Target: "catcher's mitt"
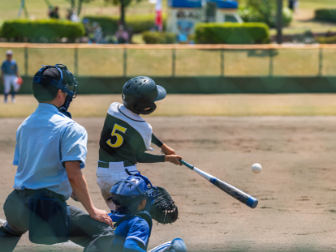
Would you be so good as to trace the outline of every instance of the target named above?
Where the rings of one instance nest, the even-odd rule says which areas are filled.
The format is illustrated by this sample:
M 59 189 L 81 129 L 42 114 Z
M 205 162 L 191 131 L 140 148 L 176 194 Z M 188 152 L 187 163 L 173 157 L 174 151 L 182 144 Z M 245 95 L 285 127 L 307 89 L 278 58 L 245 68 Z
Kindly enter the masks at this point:
M 175 222 L 178 218 L 178 209 L 171 197 L 169 193 L 163 188 L 161 187 L 157 187 L 157 196 L 152 204 L 150 211 L 150 214 L 153 219 L 162 224 L 166 224 Z

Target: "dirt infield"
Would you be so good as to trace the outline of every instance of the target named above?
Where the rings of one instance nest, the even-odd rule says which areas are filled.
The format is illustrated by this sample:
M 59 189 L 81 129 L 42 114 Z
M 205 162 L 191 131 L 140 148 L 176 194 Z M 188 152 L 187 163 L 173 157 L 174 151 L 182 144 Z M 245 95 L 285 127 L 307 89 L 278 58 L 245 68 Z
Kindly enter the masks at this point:
M 258 207 L 252 210 L 227 195 L 187 168 L 177 167 L 170 164 L 139 164 L 138 169 L 152 180 L 153 184 L 165 187 L 172 195 L 180 210 L 180 219 L 172 225 L 155 225 L 150 242 L 150 248 L 177 237 L 184 239 L 190 251 L 336 251 L 335 235 L 336 207 L 335 197 L 336 187 L 335 165 L 336 142 L 336 117 L 248 117 L 237 118 L 215 117 L 152 117 L 148 119 L 158 135 L 188 161 L 209 173 L 251 194 L 260 200 Z M 0 206 L 4 203 L 6 197 L 11 191 L 15 169 L 11 164 L 15 145 L 15 131 L 23 119 L 0 119 L 0 159 L 2 164 L 0 169 Z M 104 118 L 84 118 L 76 120 L 86 128 L 89 134 L 89 153 L 86 166 L 84 170 L 94 202 L 100 208 L 106 209 L 95 181 L 95 172 L 98 153 L 98 140 Z M 31 244 L 25 235 L 15 251 L 71 251 L 71 244 L 45 247 L 38 247 Z M 250 166 L 257 161 L 263 165 L 262 174 L 256 175 L 251 172 Z M 0 218 L 5 218 L 1 209 Z M 71 205 L 79 205 L 70 200 Z M 79 247 L 73 251 L 82 251 Z

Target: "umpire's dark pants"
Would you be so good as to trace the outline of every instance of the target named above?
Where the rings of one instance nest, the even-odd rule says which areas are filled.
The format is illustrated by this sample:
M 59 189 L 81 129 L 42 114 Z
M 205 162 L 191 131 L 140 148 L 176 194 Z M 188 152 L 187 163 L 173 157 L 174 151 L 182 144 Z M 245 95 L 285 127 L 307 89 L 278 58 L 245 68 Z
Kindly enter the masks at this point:
M 70 240 L 79 245 L 84 247 L 84 252 L 110 252 L 114 238 L 114 232 L 112 228 L 106 224 L 102 223 L 90 218 L 90 216 L 80 209 L 69 205 L 71 220 Z M 12 252 L 15 248 L 21 237 L 25 233 L 29 230 L 29 212 L 30 210 L 28 206 L 29 202 L 33 195 L 30 195 L 14 190 L 8 197 L 4 205 L 4 210 L 7 221 L 0 229 L 0 252 Z

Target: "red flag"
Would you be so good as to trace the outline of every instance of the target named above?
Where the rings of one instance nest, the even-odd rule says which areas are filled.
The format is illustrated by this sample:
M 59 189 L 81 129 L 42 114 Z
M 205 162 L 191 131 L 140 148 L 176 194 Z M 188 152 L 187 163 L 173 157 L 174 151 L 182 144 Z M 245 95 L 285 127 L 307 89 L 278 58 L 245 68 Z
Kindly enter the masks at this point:
M 161 0 L 157 0 L 156 3 L 156 8 L 155 6 L 156 13 L 155 20 L 155 24 L 160 32 L 161 31 L 163 30 L 162 10 L 162 4 Z

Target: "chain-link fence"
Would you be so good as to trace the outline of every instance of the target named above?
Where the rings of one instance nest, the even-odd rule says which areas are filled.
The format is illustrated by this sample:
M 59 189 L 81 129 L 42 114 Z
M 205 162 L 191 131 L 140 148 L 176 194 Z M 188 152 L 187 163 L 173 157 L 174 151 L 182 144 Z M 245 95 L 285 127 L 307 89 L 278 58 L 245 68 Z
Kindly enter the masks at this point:
M 283 46 L 273 45 L 155 45 L 113 45 L 55 44 L 32 44 L 0 43 L 0 53 L 5 59 L 5 51 L 9 49 L 14 50 L 14 57 L 18 64 L 22 76 L 33 76 L 41 65 L 47 65 L 59 63 L 65 64 L 77 76 L 121 77 L 141 75 L 169 77 L 208 76 L 248 77 L 259 76 L 336 76 L 336 45 L 287 45 Z

